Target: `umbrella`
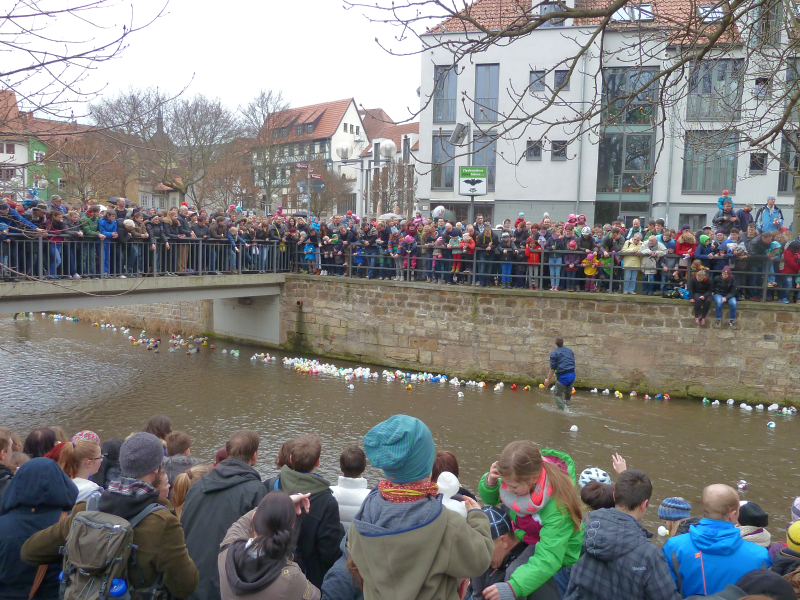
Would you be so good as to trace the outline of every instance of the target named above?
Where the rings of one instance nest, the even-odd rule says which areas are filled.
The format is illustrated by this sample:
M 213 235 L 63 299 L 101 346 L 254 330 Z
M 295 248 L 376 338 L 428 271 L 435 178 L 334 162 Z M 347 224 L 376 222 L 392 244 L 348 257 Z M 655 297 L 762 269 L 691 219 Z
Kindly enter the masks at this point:
M 446 222 L 450 222 L 455 223 L 458 221 L 455 214 L 452 210 L 445 210 L 441 216 L 437 217 L 442 219 Z
M 398 217 L 400 220 L 401 216 L 394 213 L 385 213 L 377 217 L 377 220 L 388 220 L 394 217 Z

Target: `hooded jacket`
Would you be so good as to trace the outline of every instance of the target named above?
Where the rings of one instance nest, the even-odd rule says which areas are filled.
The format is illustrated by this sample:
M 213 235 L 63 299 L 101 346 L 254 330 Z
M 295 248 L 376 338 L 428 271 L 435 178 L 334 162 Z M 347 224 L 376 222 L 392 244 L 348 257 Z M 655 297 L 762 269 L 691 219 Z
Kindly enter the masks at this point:
M 173 486 L 175 480 L 179 474 L 184 473 L 193 466 L 200 463 L 201 461 L 193 457 L 182 454 L 176 454 L 178 455 L 164 457 L 162 463 L 162 467 L 167 474 L 170 486 Z
M 632 239 L 628 239 L 623 246 L 621 253 L 623 256 L 622 263 L 624 267 L 639 269 L 642 261 L 641 250 L 643 244 L 640 242 L 637 246 Z
M 310 510 L 301 517 L 295 558 L 302 571 L 313 585 L 319 588 L 326 573 L 340 556 L 340 542 L 344 535 L 344 530 L 339 519 L 339 507 L 331 491 L 329 482 L 315 473 L 299 473 L 284 465 L 281 470 L 279 478 L 266 492 L 273 491 L 275 486 L 289 494 L 310 493 Z
M 18 599 L 27 599 L 38 568 L 21 562 L 19 558 L 23 544 L 32 535 L 55 524 L 63 511 L 71 511 L 77 496 L 77 488 L 53 460 L 36 457 L 24 465 L 10 482 L 3 497 L 0 507 L 0 596 L 1 600 Z M 36 596 L 36 600 L 57 599 L 59 590 L 58 574 L 61 569 L 59 564 L 53 564 L 48 570 Z
M 548 581 L 558 571 L 563 567 L 575 564 L 579 558 L 583 536 L 583 528 L 575 529 L 574 523 L 568 512 L 553 498 L 539 511 L 537 524 L 540 530 L 536 532 L 539 537 L 533 558 L 514 572 L 509 581 L 517 597 L 529 595 Z M 544 459 L 559 466 L 575 481 L 575 469 L 574 462 L 568 454 L 553 449 L 541 449 L 540 452 Z M 500 479 L 494 488 L 486 486 L 486 473 L 481 480 L 479 488 L 479 495 L 484 502 L 495 506 L 500 503 Z M 518 540 L 531 531 L 523 529 L 521 523 L 526 517 L 520 517 L 512 509 L 511 517 Z
M 628 600 L 644 599 L 651 600 L 676 600 L 680 598 L 663 555 L 648 539 L 653 536 L 633 517 L 616 509 L 600 509 L 589 514 L 585 531 L 582 556 L 570 573 L 570 578 L 565 600 L 615 600 L 622 597 Z
M 288 558 L 272 559 L 262 559 L 257 565 L 254 556 L 246 555 L 238 561 L 234 561 L 234 547 L 238 547 L 237 552 L 242 552 L 241 545 L 251 538 L 254 509 L 235 522 L 228 531 L 221 544 L 217 562 L 220 581 L 220 589 L 222 600 L 320 600 L 320 591 L 308 582 L 298 565 Z
M 671 538 L 666 542 L 662 550 L 673 578 L 677 585 L 679 593 L 684 597 L 694 594 L 710 595 L 721 591 L 727 584 L 735 584 L 744 574 L 756 569 L 771 566 L 768 550 L 753 543 L 743 540 L 738 529 L 730 522 L 703 518 L 699 524 L 689 527 L 689 533 Z
M 800 272 L 800 241 L 794 240 L 788 244 L 783 253 L 784 268 L 779 271 L 784 274 L 795 275 Z
M 2 499 L 5 491 L 9 485 L 14 474 L 14 471 L 8 467 L 4 465 L 0 464 L 0 508 L 2 505 Z
M 187 495 L 181 517 L 181 523 L 186 533 L 186 546 L 201 575 L 197 589 L 192 596 L 192 600 L 218 600 L 220 596 L 219 572 L 217 566 L 217 556 L 220 544 L 233 523 L 246 513 L 255 508 L 266 493 L 258 472 L 246 463 L 233 457 L 224 460 L 192 486 Z
M 466 518 L 455 512 L 443 508 L 441 495 L 407 503 L 393 503 L 384 499 L 378 489 L 374 489 L 367 497 L 351 525 L 348 536 L 352 558 L 364 582 L 363 590 L 365 600 L 388 598 L 395 600 L 452 600 L 458 597 L 457 588 L 459 578 L 476 577 L 485 572 L 490 563 L 494 548 L 486 515 L 479 510 L 470 510 Z
M 176 516 L 169 510 L 158 510 L 145 517 L 134 530 L 133 542 L 137 547 L 136 558 L 138 566 L 134 569 L 129 564 L 129 573 L 136 573 L 131 585 L 138 589 L 150 587 L 155 581 L 160 572 L 163 576 L 163 584 L 172 595 L 181 598 L 186 598 L 194 591 L 198 580 L 197 569 L 190 558 L 184 542 L 184 533 Z M 61 571 L 62 556 L 58 550 L 65 544 L 75 516 L 86 509 L 86 502 L 76 504 L 70 515 L 48 528 L 32 536 L 23 546 L 21 552 L 22 560 L 31 564 L 47 564 L 56 563 L 55 572 Z M 130 520 L 148 505 L 156 502 L 164 506 L 171 507 L 167 501 L 159 497 L 158 491 L 153 488 L 149 494 L 132 495 L 109 491 L 104 492 L 99 500 L 98 509 Z

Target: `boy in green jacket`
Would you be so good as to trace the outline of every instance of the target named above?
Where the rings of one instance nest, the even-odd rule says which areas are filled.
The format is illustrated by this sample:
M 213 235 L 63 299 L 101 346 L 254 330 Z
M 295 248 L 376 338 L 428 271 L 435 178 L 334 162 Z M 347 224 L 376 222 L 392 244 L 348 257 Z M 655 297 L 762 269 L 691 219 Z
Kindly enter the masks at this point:
M 429 482 L 435 455 L 433 438 L 427 426 L 418 419 L 404 415 L 396 415 L 376 426 L 364 436 L 364 449 L 372 465 L 383 470 L 386 479 L 366 497 L 350 528 L 348 539 L 352 559 L 363 582 L 364 600 L 387 598 L 395 600 L 458 600 L 459 580 L 481 575 L 489 566 L 494 550 L 488 519 L 473 499 L 465 498 L 467 517 L 443 507 L 436 483 Z

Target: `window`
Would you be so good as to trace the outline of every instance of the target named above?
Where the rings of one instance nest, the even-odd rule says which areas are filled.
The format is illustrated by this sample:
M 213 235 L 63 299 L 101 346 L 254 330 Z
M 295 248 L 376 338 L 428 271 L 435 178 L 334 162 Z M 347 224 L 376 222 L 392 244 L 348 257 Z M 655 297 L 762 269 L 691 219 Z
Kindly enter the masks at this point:
M 288 135 L 288 127 L 282 127 L 280 130 L 280 136 L 283 137 L 287 137 Z
M 546 88 L 545 83 L 545 79 L 546 71 L 530 71 L 530 81 L 529 90 L 532 92 L 545 91 Z
M 612 17 L 611 21 L 624 22 L 631 22 L 652 21 L 654 17 L 653 16 L 652 4 L 648 3 L 637 4 L 633 4 L 623 7 L 617 10 Z
M 344 133 L 348 133 L 348 124 L 346 123 L 344 123 L 343 126 Z
M 487 191 L 494 191 L 495 187 L 496 167 L 496 137 L 492 134 L 474 135 L 473 142 L 474 153 L 472 159 L 473 165 L 483 166 L 487 166 L 487 176 L 488 174 L 487 187 Z
M 453 67 L 435 66 L 435 73 L 434 92 L 433 96 L 434 122 L 454 123 L 456 120 L 456 101 L 457 95 L 456 91 L 457 79 L 457 75 Z
M 499 65 L 493 64 L 491 65 L 476 65 L 476 82 L 474 116 L 476 122 L 496 122 L 497 120 L 499 81 Z
M 34 162 L 41 162 L 45 159 L 46 153 L 45 151 L 35 151 L 34 150 L 33 155 Z
M 272 136 L 273 138 L 277 138 L 280 137 L 280 129 L 274 129 L 272 132 Z
M 680 214 L 678 222 L 682 224 L 688 224 L 692 232 L 699 230 L 706 225 L 708 219 L 707 215 L 703 214 Z
M 166 199 L 162 197 L 162 198 L 159 199 L 159 208 L 161 209 L 165 209 L 166 207 Z
M 785 76 L 786 96 L 787 94 L 786 102 L 789 103 L 789 95 L 793 92 L 795 87 L 797 86 L 799 67 L 799 63 L 798 59 L 787 59 L 788 65 Z M 794 121 L 798 119 L 796 110 L 792 110 L 791 113 L 790 119 Z
M 724 10 L 722 6 L 697 6 L 697 13 L 703 23 L 707 24 L 716 23 L 722 20 L 724 16 Z
M 781 161 L 778 188 L 779 194 L 783 194 L 794 195 L 795 176 L 800 170 L 800 161 L 798 161 L 798 155 L 796 151 L 797 145 L 797 138 L 794 139 L 795 143 L 792 143 L 791 140 L 784 136 L 781 147 Z
M 738 139 L 736 133 L 732 134 L 716 132 L 699 132 L 695 131 L 687 134 L 685 141 L 684 164 L 682 192 L 698 192 L 718 194 L 720 189 L 727 189 L 735 193 L 736 180 Z
M 296 125 L 295 128 L 295 135 L 298 136 L 303 134 L 303 126 L 301 125 Z
M 15 144 L 13 143 L 6 143 L 5 146 L 5 153 L 8 154 L 15 154 Z M 3 144 L 1 142 L 0 144 L 0 148 L 1 150 Z
M 780 42 L 782 22 L 782 2 L 779 0 L 765 0 L 764 4 L 757 8 L 758 12 L 754 29 L 754 40 L 756 44 L 760 44 L 774 46 Z
M 454 159 L 452 158 L 455 153 L 455 148 L 449 141 L 450 133 L 443 133 L 440 135 L 433 136 L 433 168 L 431 172 L 431 189 L 445 189 L 452 190 L 454 186 Z
M 531 161 L 542 161 L 542 142 L 540 141 L 528 140 L 526 150 L 526 160 Z
M 313 123 L 309 123 L 307 124 L 306 125 L 306 134 L 312 134 L 314 131 L 315 127 Z
M 766 174 L 767 157 L 767 153 L 761 152 L 751 152 L 749 157 L 750 161 L 749 170 L 751 174 Z
M 641 69 L 624 67 L 603 69 L 603 101 L 606 119 L 608 123 L 623 125 L 654 125 L 655 105 L 658 99 L 658 81 L 654 79 L 657 69 Z
M 598 198 L 614 200 L 613 196 L 625 201 L 649 199 L 651 191 L 654 137 L 653 132 L 619 133 L 606 133 L 599 142 L 598 155 L 597 192 Z
M 355 131 L 356 135 L 360 135 L 360 126 L 356 126 Z
M 15 169 L 0 169 L 0 180 L 4 180 L 6 181 L 10 180 L 15 177 Z
M 694 62 L 690 68 L 688 104 L 688 118 L 695 120 L 725 120 L 738 119 L 741 104 L 742 88 L 741 81 L 744 61 L 741 59 L 731 60 L 704 61 Z
M 754 92 L 754 96 L 759 99 L 769 98 L 771 94 L 771 90 L 770 79 L 767 77 L 757 77 L 755 80 Z
M 545 15 L 552 12 L 566 11 L 565 7 L 560 6 L 555 2 L 548 2 L 540 5 L 540 15 L 544 16 Z M 562 18 L 560 19 L 554 18 L 540 25 L 544 28 L 553 27 L 563 27 L 565 23 L 566 19 Z
M 556 160 L 563 161 L 567 160 L 567 153 L 568 141 L 551 141 L 551 160 L 556 161 Z
M 555 89 L 559 89 L 563 85 L 562 92 L 570 89 L 569 70 L 555 70 L 555 78 L 554 85 Z

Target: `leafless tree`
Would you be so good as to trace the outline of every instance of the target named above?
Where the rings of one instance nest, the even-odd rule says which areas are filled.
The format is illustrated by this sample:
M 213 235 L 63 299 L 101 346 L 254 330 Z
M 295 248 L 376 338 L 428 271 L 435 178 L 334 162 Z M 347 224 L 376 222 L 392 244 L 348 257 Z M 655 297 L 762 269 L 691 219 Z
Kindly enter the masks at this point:
M 424 110 L 437 110 L 449 73 L 459 73 L 469 64 L 477 63 L 485 51 L 514 44 L 544 28 L 556 27 L 566 21 L 576 26 L 561 30 L 561 42 L 572 47 L 553 64 L 538 65 L 535 58 L 530 61 L 531 82 L 521 87 L 509 81 L 500 82 L 501 108 L 478 97 L 473 90 L 457 90 L 478 140 L 468 139 L 453 147 L 443 144 L 444 160 L 492 149 L 501 139 L 511 151 L 498 151 L 496 160 L 516 164 L 526 159 L 526 148 L 545 148 L 555 139 L 570 142 L 585 136 L 590 143 L 598 143 L 611 125 L 648 125 L 654 133 L 652 147 L 640 150 L 654 155 L 649 171 L 629 185 L 647 187 L 667 142 L 679 136 L 695 151 L 694 161 L 716 161 L 755 153 L 752 166 L 781 170 L 782 185 L 794 189 L 795 223 L 800 215 L 800 168 L 797 163 L 800 86 L 797 64 L 800 24 L 797 0 L 721 0 L 641 3 L 630 0 L 577 0 L 572 8 L 561 0 L 501 0 L 497 2 L 451 0 L 345 0 L 345 6 L 362 11 L 370 21 L 395 26 L 398 33 L 391 42 L 378 42 L 390 55 L 435 54 L 449 56 L 447 61 L 437 61 L 433 86 L 423 89 L 422 106 L 409 120 Z M 561 94 L 570 79 L 582 78 L 589 89 L 579 103 L 565 101 Z M 429 172 L 438 161 L 433 159 L 419 170 Z
M 274 193 L 279 193 L 282 186 L 275 185 L 276 173 L 280 151 L 279 139 L 274 133 L 287 124 L 289 119 L 285 111 L 289 108 L 289 103 L 284 100 L 280 91 L 266 90 L 261 90 L 257 96 L 246 105 L 238 108 L 245 135 L 249 138 L 251 145 L 254 178 L 258 187 L 257 193 L 264 198 L 264 206 L 270 204 Z
M 390 161 L 380 169 L 375 169 L 370 189 L 372 204 L 371 210 L 379 214 L 399 209 L 399 214 L 405 217 L 411 216 L 415 201 L 417 184 L 417 176 L 413 165 L 404 160 L 400 159 Z

